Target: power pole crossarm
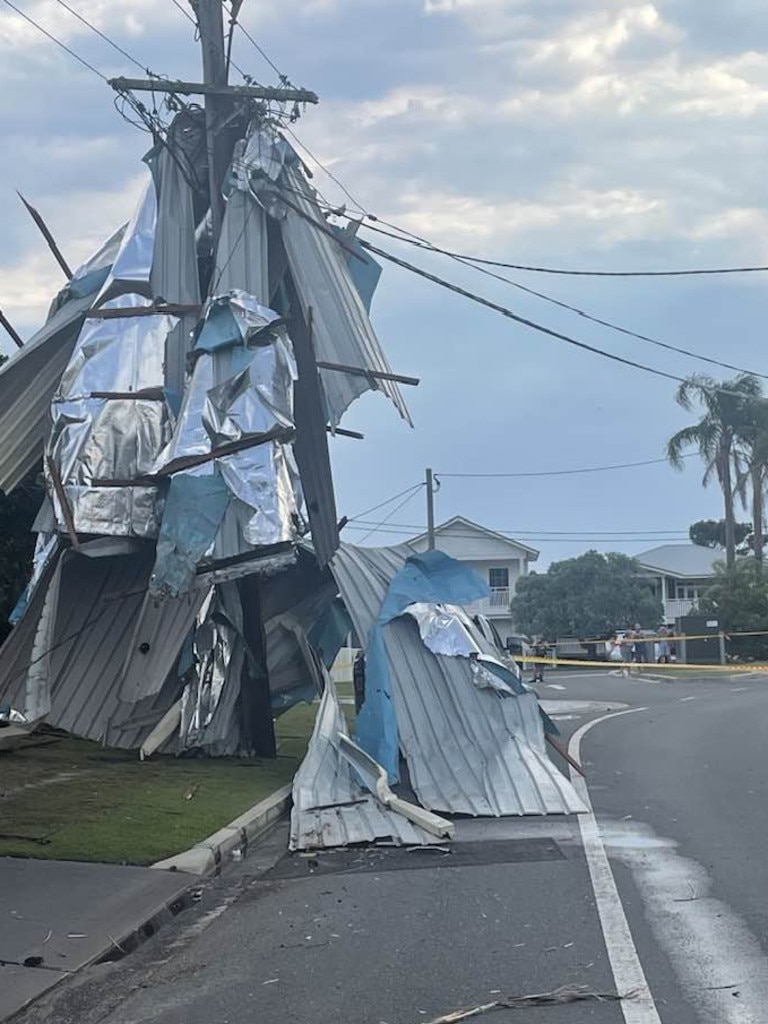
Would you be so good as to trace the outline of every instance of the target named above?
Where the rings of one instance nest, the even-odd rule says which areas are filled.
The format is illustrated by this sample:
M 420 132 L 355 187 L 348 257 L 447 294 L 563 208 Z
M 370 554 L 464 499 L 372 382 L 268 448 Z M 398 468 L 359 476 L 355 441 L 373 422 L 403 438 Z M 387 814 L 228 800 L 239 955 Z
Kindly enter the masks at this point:
M 205 82 L 199 83 L 184 81 L 171 81 L 155 79 L 150 80 L 119 77 L 109 80 L 109 84 L 116 92 L 137 91 L 149 91 L 159 93 L 173 93 L 181 95 L 208 95 L 233 98 L 249 98 L 266 100 L 315 104 L 319 102 L 317 94 L 309 90 L 296 88 L 268 87 L 252 85 L 230 85 Z

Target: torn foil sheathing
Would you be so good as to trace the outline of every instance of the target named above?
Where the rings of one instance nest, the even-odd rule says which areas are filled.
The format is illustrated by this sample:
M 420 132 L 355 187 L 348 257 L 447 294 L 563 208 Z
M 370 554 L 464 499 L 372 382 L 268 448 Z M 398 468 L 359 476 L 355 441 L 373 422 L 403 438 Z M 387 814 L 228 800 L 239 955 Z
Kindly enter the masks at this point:
M 166 340 L 179 321 L 175 317 L 159 314 L 101 318 L 95 315 L 85 321 L 51 407 L 53 424 L 46 450 L 61 481 L 68 509 L 64 509 L 49 467 L 46 462 L 47 483 L 59 531 L 67 529 L 68 514 L 77 533 L 146 537 L 156 537 L 161 513 L 156 488 L 129 483 L 150 472 L 157 457 L 171 436 L 171 414 L 164 395 Z M 120 249 L 98 299 L 100 310 L 133 313 L 151 304 L 148 299 L 127 288 L 145 291 L 151 273 L 157 208 L 155 186 L 150 180 L 135 215 L 124 234 Z
M 212 553 L 218 558 L 234 556 L 261 546 L 294 541 L 301 493 L 289 441 L 293 438 L 293 385 L 297 375 L 290 340 L 277 314 L 244 292 L 236 290 L 210 301 L 195 347 L 196 360 L 172 438 L 156 461 L 154 471 L 170 472 L 184 470 L 184 475 L 220 477 L 231 499 Z M 163 551 L 158 550 L 158 586 L 168 574 L 162 563 Z M 189 464 L 199 458 L 206 459 L 198 465 Z M 220 450 L 219 458 L 206 458 Z
M 407 761 L 411 783 L 422 805 L 436 811 L 490 816 L 580 812 L 584 807 L 573 788 L 547 757 L 537 699 L 534 693 L 502 694 L 490 687 L 478 687 L 473 678 L 471 658 L 434 654 L 423 642 L 415 621 L 401 615 L 383 627 L 381 653 L 390 688 L 388 699 L 394 707 L 397 745 Z M 422 571 L 413 575 L 413 551 L 407 547 L 373 549 L 342 545 L 330 565 L 356 630 L 366 650 L 366 705 L 371 698 L 371 677 L 377 679 L 377 666 L 371 664 L 370 636 L 389 593 L 397 590 L 404 609 L 415 600 L 435 601 L 438 591 L 430 577 L 430 556 L 442 554 L 436 551 L 420 556 Z M 455 562 L 461 573 L 467 569 Z
M 356 781 L 349 763 L 339 752 L 338 737 L 347 735 L 346 725 L 332 681 L 328 676 L 306 755 L 294 778 L 289 848 L 293 850 L 326 848 L 385 839 L 408 845 L 425 844 L 436 841 L 434 837 L 399 814 L 387 809 Z

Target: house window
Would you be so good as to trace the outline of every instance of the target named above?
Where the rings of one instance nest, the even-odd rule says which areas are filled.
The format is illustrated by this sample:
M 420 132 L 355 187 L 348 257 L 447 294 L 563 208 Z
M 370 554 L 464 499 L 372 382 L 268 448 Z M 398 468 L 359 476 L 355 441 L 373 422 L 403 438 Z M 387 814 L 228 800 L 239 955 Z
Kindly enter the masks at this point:
M 676 595 L 677 599 L 686 600 L 698 600 L 699 595 L 697 586 L 689 584 L 684 584 L 678 583 L 676 589 Z
M 489 585 L 492 590 L 505 589 L 509 589 L 509 569 L 506 567 L 500 567 L 496 568 L 489 568 L 488 572 L 489 578 Z

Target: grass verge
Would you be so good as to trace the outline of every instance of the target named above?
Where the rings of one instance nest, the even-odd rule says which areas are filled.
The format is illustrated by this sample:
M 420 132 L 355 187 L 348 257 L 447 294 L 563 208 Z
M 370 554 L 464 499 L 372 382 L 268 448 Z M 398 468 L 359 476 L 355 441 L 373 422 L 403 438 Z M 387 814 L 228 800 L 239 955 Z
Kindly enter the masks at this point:
M 275 724 L 279 747 L 277 760 L 211 759 L 156 757 L 142 763 L 135 752 L 107 750 L 92 742 L 70 739 L 0 755 L 0 854 L 55 859 L 147 864 L 178 853 L 211 834 L 291 780 L 305 752 L 317 708 L 302 703 L 282 715 Z

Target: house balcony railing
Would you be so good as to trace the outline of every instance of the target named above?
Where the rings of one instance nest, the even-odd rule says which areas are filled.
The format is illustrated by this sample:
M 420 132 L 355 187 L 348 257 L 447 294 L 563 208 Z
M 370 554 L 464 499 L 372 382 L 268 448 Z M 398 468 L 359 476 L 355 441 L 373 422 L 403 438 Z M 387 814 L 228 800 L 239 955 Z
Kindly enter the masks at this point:
M 512 592 L 508 586 L 503 588 L 491 588 L 491 592 L 489 596 L 474 603 L 471 607 L 472 613 L 479 613 L 489 617 L 498 616 L 508 616 L 509 612 L 509 608 Z
M 689 614 L 696 602 L 693 599 L 667 598 L 664 605 L 665 613 L 665 617 L 668 623 L 672 624 L 676 618 Z

